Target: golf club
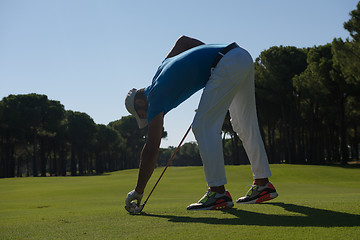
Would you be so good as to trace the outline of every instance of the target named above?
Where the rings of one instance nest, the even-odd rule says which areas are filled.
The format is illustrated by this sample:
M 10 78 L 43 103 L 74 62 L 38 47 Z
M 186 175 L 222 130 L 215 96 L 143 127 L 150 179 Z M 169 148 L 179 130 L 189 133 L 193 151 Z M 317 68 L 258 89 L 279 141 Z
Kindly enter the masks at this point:
M 167 164 L 162 173 L 157 181 L 146 199 L 143 204 L 138 207 L 134 208 L 129 210 L 127 209 L 130 213 L 131 214 L 136 214 L 141 212 L 144 208 L 146 204 L 154 190 L 157 185 L 164 174 L 166 170 L 171 163 L 175 155 L 179 149 L 189 132 L 191 128 L 191 124 L 190 126 L 185 134 L 177 148 L 174 152 Z

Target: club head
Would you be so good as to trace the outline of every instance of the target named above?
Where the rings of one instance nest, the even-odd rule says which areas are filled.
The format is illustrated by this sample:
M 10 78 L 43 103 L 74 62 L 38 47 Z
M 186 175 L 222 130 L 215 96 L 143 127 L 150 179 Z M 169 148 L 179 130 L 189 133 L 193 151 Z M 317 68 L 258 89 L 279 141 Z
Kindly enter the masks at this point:
M 143 209 L 145 205 L 146 204 L 142 204 L 142 205 L 134 207 L 129 207 L 129 209 L 126 205 L 125 208 L 129 213 L 133 215 L 134 214 L 136 214 L 141 213 L 141 212 Z

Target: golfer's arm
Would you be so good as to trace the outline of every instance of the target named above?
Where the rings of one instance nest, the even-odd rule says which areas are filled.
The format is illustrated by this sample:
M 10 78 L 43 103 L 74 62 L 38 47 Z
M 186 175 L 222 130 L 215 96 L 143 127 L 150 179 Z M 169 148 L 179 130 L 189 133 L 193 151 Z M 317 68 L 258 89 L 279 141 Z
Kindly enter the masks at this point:
M 175 44 L 175 45 L 169 53 L 166 58 L 169 58 L 177 55 L 196 46 L 203 45 L 204 43 L 199 40 L 185 36 L 181 36 L 177 41 Z
M 162 133 L 163 125 L 163 113 L 160 113 L 150 121 L 148 129 L 148 137 L 146 142 L 141 153 L 140 160 L 140 164 L 138 178 L 137 185 L 135 189 L 138 193 L 143 193 L 147 183 L 151 176 L 154 170 L 158 156 Z

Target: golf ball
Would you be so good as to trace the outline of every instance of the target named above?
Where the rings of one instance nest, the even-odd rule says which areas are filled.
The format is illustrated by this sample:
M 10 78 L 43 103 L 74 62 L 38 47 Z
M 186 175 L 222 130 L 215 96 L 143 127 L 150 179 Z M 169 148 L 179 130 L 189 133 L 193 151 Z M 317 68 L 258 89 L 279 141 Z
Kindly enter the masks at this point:
M 133 201 L 129 204 L 131 205 L 130 208 L 132 209 L 136 209 L 137 207 L 137 203 L 134 201 Z
M 130 205 L 125 206 L 125 209 L 131 214 L 133 214 L 141 212 L 142 208 L 137 206 L 137 205 L 136 201 L 134 201 L 129 204 Z

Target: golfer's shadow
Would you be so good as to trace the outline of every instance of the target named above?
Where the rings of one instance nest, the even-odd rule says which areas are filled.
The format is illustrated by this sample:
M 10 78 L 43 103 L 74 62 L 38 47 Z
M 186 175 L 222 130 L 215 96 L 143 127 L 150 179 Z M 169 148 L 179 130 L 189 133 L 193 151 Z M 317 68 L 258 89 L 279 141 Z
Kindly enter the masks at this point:
M 349 227 L 360 226 L 360 215 L 346 213 L 314 208 L 285 203 L 266 203 L 265 205 L 272 205 L 281 207 L 290 212 L 302 214 L 300 215 L 281 215 L 257 213 L 234 208 L 227 210 L 223 210 L 224 214 L 232 214 L 234 218 L 199 217 L 180 216 L 168 215 L 160 215 L 143 213 L 142 216 L 165 218 L 172 222 L 201 223 L 223 225 L 245 225 L 268 226 L 277 226 L 322 227 Z

